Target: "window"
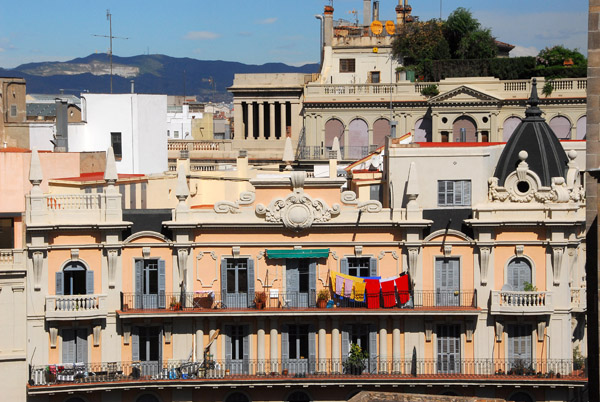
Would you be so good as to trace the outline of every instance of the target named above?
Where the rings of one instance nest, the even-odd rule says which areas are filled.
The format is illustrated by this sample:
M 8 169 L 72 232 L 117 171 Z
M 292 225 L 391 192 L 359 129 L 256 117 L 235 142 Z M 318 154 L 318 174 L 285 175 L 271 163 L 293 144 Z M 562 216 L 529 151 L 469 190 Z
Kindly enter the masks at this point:
M 221 279 L 222 297 L 223 301 L 227 307 L 236 308 L 245 308 L 253 305 L 255 295 L 254 286 L 254 260 L 245 258 L 224 258 L 221 264 Z
M 13 218 L 0 218 L 0 249 L 9 249 L 14 247 L 14 228 Z
M 454 324 L 447 325 L 437 325 L 437 369 L 438 373 L 460 373 L 460 325 Z
M 111 132 L 111 144 L 116 159 L 118 160 L 122 159 L 122 143 L 121 132 Z
M 435 263 L 435 279 L 436 301 L 437 306 L 460 306 L 460 260 L 457 258 L 436 258 Z
M 370 258 L 361 257 L 363 258 L 348 258 L 348 274 L 352 276 L 363 277 L 370 277 Z
M 373 83 L 380 83 L 380 72 L 378 71 L 372 71 L 374 72 L 370 72 L 370 82 Z
M 227 259 L 227 293 L 239 293 L 241 292 L 246 293 L 248 289 L 247 276 L 247 259 Z
M 249 371 L 249 325 L 225 325 L 225 341 L 226 367 L 233 374 L 247 374 Z
M 438 180 L 438 206 L 471 206 L 471 180 Z
M 515 258 L 508 264 L 507 275 L 507 283 L 511 286 L 513 291 L 524 291 L 525 286 L 525 282 L 532 283 L 532 271 L 531 266 L 528 261 L 524 258 Z
M 139 378 L 139 374 L 146 376 L 156 375 L 161 371 L 162 363 L 162 352 L 163 336 L 161 327 L 153 326 L 146 327 L 138 326 L 132 327 L 132 335 L 131 339 L 132 345 L 132 361 L 141 363 L 135 369 L 137 372 L 132 373 L 135 378 Z
M 508 338 L 508 357 L 510 362 L 511 368 L 530 368 L 532 357 L 532 326 L 528 324 L 511 324 L 507 326 Z
M 289 325 L 289 360 L 300 359 L 307 359 L 309 355 L 309 351 L 308 332 L 309 332 L 308 325 L 305 324 L 301 325 Z
M 167 130 L 167 137 L 170 138 L 170 130 Z
M 382 202 L 383 200 L 383 186 L 380 184 L 374 184 L 370 185 L 370 200 L 374 200 Z
M 149 259 L 145 260 L 135 260 L 136 291 L 135 299 L 136 308 L 166 308 L 165 286 L 166 276 L 165 261 L 158 259 Z
M 63 329 L 62 334 L 62 363 L 87 363 L 88 359 L 87 330 L 80 328 L 74 329 Z
M 11 117 L 16 117 L 17 115 L 17 105 L 12 104 L 10 107 L 10 113 Z
M 75 295 L 94 294 L 94 280 L 93 271 L 87 270 L 83 264 L 79 262 L 74 261 L 67 264 L 62 271 L 56 272 L 56 288 L 55 290 L 57 295 Z
M 355 59 L 340 59 L 340 64 L 339 69 L 341 73 L 351 73 L 355 72 Z
M 179 138 L 179 132 L 178 130 L 174 130 L 174 138 Z

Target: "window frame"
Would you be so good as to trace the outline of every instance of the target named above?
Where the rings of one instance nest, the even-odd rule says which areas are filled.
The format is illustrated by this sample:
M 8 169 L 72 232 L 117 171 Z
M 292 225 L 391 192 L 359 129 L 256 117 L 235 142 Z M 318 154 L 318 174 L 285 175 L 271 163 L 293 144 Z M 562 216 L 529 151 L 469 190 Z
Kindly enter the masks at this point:
M 122 132 L 110 132 L 111 147 L 113 148 L 113 152 L 116 160 L 121 160 L 123 155 L 122 150 Z
M 339 61 L 339 72 L 342 73 L 355 73 L 356 71 L 356 59 L 354 58 L 340 58 Z
M 471 200 L 472 188 L 472 184 L 470 179 L 462 179 L 458 180 L 437 180 L 437 203 L 438 207 L 470 207 L 472 204 Z M 451 189 L 449 186 L 451 183 Z

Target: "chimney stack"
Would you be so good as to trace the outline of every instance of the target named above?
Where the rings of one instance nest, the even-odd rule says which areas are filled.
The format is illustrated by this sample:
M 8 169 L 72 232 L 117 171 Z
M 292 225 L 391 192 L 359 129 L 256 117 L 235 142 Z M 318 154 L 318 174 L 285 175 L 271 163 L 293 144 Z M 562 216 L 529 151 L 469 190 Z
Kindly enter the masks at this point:
M 371 0 L 363 0 L 363 24 L 364 26 L 368 26 L 372 23 L 371 16 Z
M 324 34 L 324 46 L 331 46 L 333 38 L 333 14 L 334 10 L 333 6 L 326 5 L 324 9 L 324 20 L 323 24 L 324 24 L 323 30 Z
M 379 20 L 379 2 L 380 1 L 376 0 L 373 3 L 373 20 Z
M 55 101 L 56 108 L 55 139 L 53 142 L 55 146 L 54 149 L 55 152 L 68 152 L 68 119 L 67 112 L 68 106 L 67 101 L 63 99 L 57 98 Z
M 130 81 L 131 87 L 131 94 L 134 94 L 135 92 L 134 84 L 134 80 L 132 80 Z

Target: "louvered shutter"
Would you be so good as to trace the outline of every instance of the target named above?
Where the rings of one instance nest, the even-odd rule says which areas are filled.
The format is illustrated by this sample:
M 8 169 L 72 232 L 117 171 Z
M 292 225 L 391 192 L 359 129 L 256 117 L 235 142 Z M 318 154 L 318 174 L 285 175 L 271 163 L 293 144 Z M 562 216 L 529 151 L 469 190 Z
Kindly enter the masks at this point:
M 454 200 L 453 205 L 458 206 L 464 205 L 463 204 L 463 181 L 455 181 L 454 183 L 453 181 L 454 189 Z
M 281 356 L 283 368 L 287 368 L 289 366 L 287 365 L 289 358 L 289 326 L 285 324 L 281 326 Z
M 346 324 L 344 324 L 342 328 L 342 343 L 341 348 L 342 356 L 342 360 L 345 360 L 349 354 L 350 350 L 350 325 Z
M 309 373 L 315 372 L 316 362 L 316 338 L 315 327 L 313 324 L 309 324 L 308 329 L 308 349 L 309 353 L 308 368 Z
M 166 308 L 166 296 L 165 292 L 166 284 L 166 267 L 165 260 L 159 259 L 158 262 L 158 308 Z
M 317 271 L 317 263 L 315 260 L 311 260 L 309 267 L 309 293 L 308 297 L 309 307 L 316 307 L 316 293 Z
M 64 275 L 63 271 L 56 272 L 55 279 L 56 286 L 55 291 L 56 296 L 57 295 L 63 295 L 64 293 Z
M 377 269 L 377 258 L 375 258 L 371 257 L 369 260 L 369 276 L 374 277 L 378 276 Z
M 244 374 L 248 374 L 249 372 L 250 358 L 250 333 L 249 326 L 244 324 L 243 329 L 243 369 Z
M 464 181 L 463 184 L 463 203 L 462 205 L 466 206 L 470 206 L 471 204 L 471 181 Z
M 226 300 L 227 288 L 227 261 L 224 257 L 221 261 L 221 292 L 222 290 L 221 300 L 224 301 Z
M 374 324 L 368 324 L 369 332 L 368 336 L 369 338 L 369 373 L 375 373 L 377 365 L 377 332 L 376 328 Z
M 136 260 L 135 263 L 135 308 L 142 308 L 143 292 L 143 270 L 144 260 Z
M 255 296 L 255 275 L 254 260 L 251 258 L 247 260 L 247 278 L 248 284 L 247 282 L 248 296 L 247 294 L 248 302 L 248 307 L 251 307 L 253 304 Z
M 231 325 L 225 325 L 224 328 L 225 355 L 226 362 L 225 363 L 225 368 L 231 370 L 233 353 L 232 352 L 232 336 L 233 330 Z
M 76 331 L 73 329 L 62 329 L 62 363 L 74 363 L 76 359 L 76 350 L 75 339 Z
M 346 258 L 342 258 L 340 262 L 340 272 L 343 274 L 348 274 L 348 259 Z
M 164 333 L 163 328 L 160 328 L 160 330 L 158 336 L 158 347 L 159 345 L 158 352 L 158 364 L 159 368 L 162 368 L 163 357 L 163 353 Z
M 132 350 L 132 361 L 139 361 L 140 359 L 140 353 L 139 332 L 139 328 L 137 327 L 133 327 L 132 330 L 131 338 Z
M 445 206 L 446 204 L 446 182 L 444 181 L 438 181 L 438 205 L 441 206 Z
M 76 348 L 76 363 L 88 363 L 88 348 L 87 329 L 77 329 Z
M 85 271 L 86 277 L 86 294 L 94 294 L 94 276 L 93 271 L 89 270 Z

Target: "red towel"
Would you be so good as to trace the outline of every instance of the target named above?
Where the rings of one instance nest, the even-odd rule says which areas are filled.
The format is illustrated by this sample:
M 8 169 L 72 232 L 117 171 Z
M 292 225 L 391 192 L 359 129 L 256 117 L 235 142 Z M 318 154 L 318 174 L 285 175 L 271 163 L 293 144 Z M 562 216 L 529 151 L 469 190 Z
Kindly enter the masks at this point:
M 399 298 L 399 303 L 404 304 L 408 302 L 410 298 L 409 287 L 409 275 L 402 275 L 395 280 L 396 286 L 398 292 Z
M 396 300 L 395 291 L 394 280 L 388 280 L 390 281 L 381 282 L 381 288 L 383 299 L 383 307 L 387 308 L 396 306 Z
M 365 279 L 366 284 L 365 297 L 367 304 L 367 308 L 372 309 L 376 309 L 380 307 L 379 299 L 380 295 L 380 281 L 377 279 Z

